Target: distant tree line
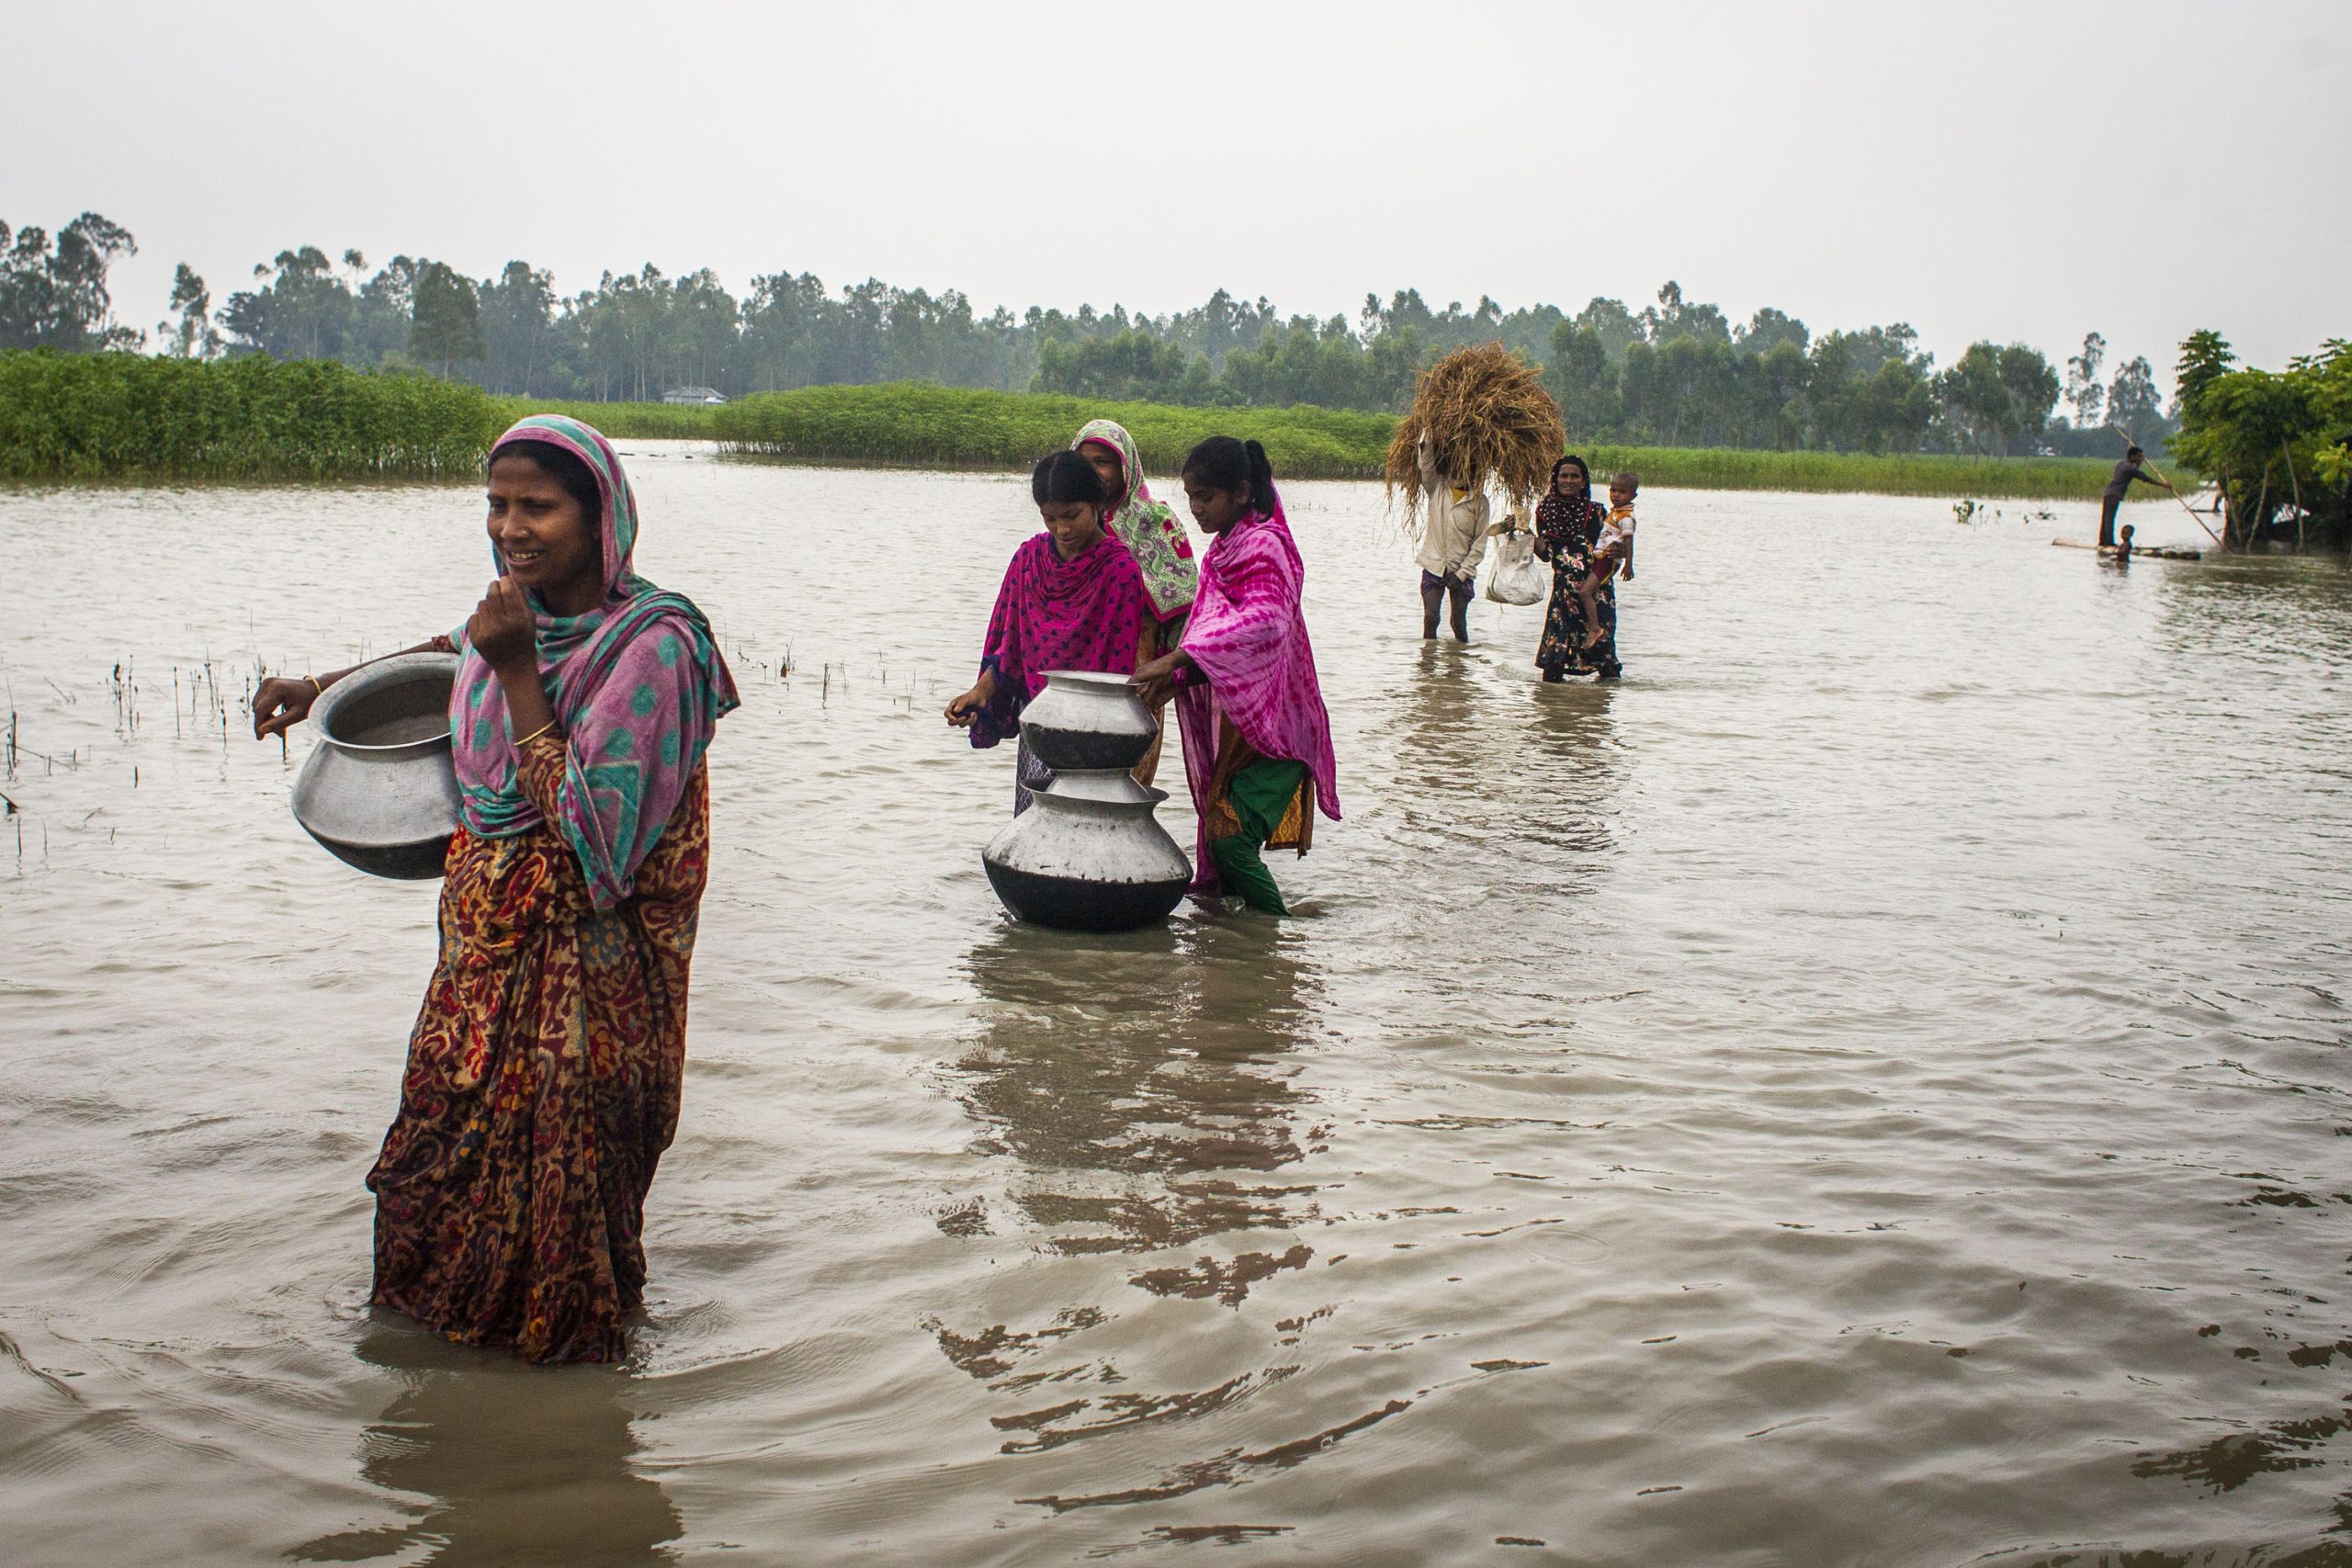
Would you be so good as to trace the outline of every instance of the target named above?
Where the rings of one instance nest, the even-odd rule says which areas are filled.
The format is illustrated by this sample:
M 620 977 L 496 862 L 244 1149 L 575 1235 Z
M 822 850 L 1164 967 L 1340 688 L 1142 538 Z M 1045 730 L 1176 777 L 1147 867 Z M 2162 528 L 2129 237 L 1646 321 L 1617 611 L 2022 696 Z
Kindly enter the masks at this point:
M 1415 289 L 1366 298 L 1356 318 L 1292 316 L 1220 290 L 1197 308 L 1157 316 L 1094 308 L 978 311 L 961 291 L 904 290 L 873 278 L 832 292 L 809 273 L 760 275 L 740 300 L 707 268 L 673 278 L 650 265 L 567 297 L 548 272 L 518 260 L 479 281 L 441 261 L 399 255 L 374 270 L 358 251 L 283 250 L 215 310 L 207 283 L 182 263 L 157 340 L 163 354 L 198 358 L 255 355 L 425 370 L 503 394 L 555 399 L 644 400 L 684 387 L 707 387 L 729 396 L 818 385 L 924 380 L 950 386 L 1204 406 L 1288 406 L 1401 412 L 1420 369 L 1458 346 L 1498 340 L 1544 372 L 1574 434 L 1589 441 L 1775 449 L 2012 455 L 2113 451 L 2115 425 L 2154 449 L 2175 429 L 2143 356 L 2105 377 L 2107 344 L 2094 332 L 2061 371 L 2033 346 L 1980 342 L 1940 368 L 1906 322 L 1815 334 L 1804 321 L 1768 307 L 1741 325 L 1668 281 L 1644 309 L 1597 297 L 1573 316 L 1550 304 L 1507 310 L 1489 299 L 1434 310 Z M 87 212 L 56 234 L 0 228 L 0 346 L 49 346 L 70 352 L 144 348 L 149 334 L 113 323 L 105 278 L 108 264 L 135 248 L 126 230 Z

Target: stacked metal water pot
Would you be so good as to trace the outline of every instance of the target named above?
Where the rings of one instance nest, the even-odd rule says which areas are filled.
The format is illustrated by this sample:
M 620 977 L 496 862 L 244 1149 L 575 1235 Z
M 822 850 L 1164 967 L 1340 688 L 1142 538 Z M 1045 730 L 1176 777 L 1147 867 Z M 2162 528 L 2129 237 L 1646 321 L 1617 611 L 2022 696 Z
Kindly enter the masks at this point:
M 1021 732 L 1033 755 L 1055 775 L 1051 783 L 1033 793 L 1031 807 L 984 847 L 983 863 L 992 886 L 1008 911 L 1025 922 L 1075 930 L 1123 931 L 1163 920 L 1182 899 L 1193 876 L 1190 861 L 1153 815 L 1167 792 L 1137 784 L 1130 772 L 1147 754 L 1158 729 L 1152 716 L 1123 676 L 1057 671 L 1022 713 Z

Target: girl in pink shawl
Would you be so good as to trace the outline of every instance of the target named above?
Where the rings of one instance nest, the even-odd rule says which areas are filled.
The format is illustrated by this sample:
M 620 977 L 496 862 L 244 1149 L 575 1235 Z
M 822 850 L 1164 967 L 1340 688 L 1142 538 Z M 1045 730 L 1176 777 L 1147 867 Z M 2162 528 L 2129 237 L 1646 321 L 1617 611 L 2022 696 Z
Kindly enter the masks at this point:
M 970 729 L 974 748 L 987 748 L 1017 732 L 1021 710 L 1045 685 L 1047 673 L 1058 671 L 1129 674 L 1156 650 L 1159 621 L 1136 560 L 1102 525 L 1106 495 L 1100 475 L 1083 456 L 1063 450 L 1042 459 L 1033 473 L 1033 494 L 1046 528 L 1019 547 L 1007 569 L 988 630 L 978 677 L 972 688 L 950 701 L 944 711 L 949 725 Z M 1015 815 L 1028 808 L 1031 794 L 1052 777 L 1023 743 L 1020 745 L 1014 802 Z
M 1193 449 L 1181 472 L 1194 518 L 1215 539 L 1203 562 L 1197 597 L 1180 647 L 1137 670 L 1136 682 L 1149 703 L 1177 692 L 1187 774 L 1201 824 L 1194 895 L 1237 894 L 1254 908 L 1283 915 L 1288 910 L 1262 858 L 1261 848 L 1310 848 L 1315 813 L 1340 818 L 1329 727 L 1302 610 L 1303 565 L 1272 484 L 1271 468 L 1260 443 L 1216 435 Z

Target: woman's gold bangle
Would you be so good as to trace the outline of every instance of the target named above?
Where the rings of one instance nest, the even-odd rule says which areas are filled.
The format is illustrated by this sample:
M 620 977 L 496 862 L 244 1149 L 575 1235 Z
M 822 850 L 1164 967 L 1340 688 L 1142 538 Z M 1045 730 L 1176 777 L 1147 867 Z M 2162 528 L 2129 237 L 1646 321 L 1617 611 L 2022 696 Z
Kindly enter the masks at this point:
M 314 675 L 306 674 L 304 678 L 313 685 L 314 691 L 314 695 L 323 695 L 323 687 Z
M 544 736 L 556 728 L 558 721 L 552 719 L 527 736 L 523 737 L 514 743 L 517 750 Z

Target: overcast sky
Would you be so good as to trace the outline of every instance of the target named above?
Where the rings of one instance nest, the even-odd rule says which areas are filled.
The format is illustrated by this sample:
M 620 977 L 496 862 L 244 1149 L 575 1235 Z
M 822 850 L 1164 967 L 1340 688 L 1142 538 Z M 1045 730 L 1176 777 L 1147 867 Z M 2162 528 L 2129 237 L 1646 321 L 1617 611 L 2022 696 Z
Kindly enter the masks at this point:
M 183 259 L 224 299 L 280 248 L 440 257 L 480 277 L 516 256 L 552 269 L 566 292 L 650 261 L 670 274 L 708 265 L 740 296 L 754 274 L 781 270 L 967 291 L 976 303 L 1183 309 L 1221 287 L 1295 312 L 1355 314 L 1366 292 L 1418 287 L 1430 301 L 1581 304 L 1598 293 L 1641 306 L 1669 276 L 1740 321 L 1771 304 L 1820 330 L 1908 320 L 1945 364 L 1974 338 L 2030 342 L 2059 361 L 2092 329 L 2166 372 L 2183 334 L 2211 325 L 2263 365 L 2352 331 L 2352 210 L 2339 197 L 2352 131 L 2352 59 L 2340 0 L 2131 4 L 1568 5 L 1443 3 L 641 5 L 40 4 L 6 0 L 7 91 L 0 96 L 0 219 L 53 228 L 91 208 L 132 230 L 141 251 L 117 276 L 118 314 L 152 327 Z

